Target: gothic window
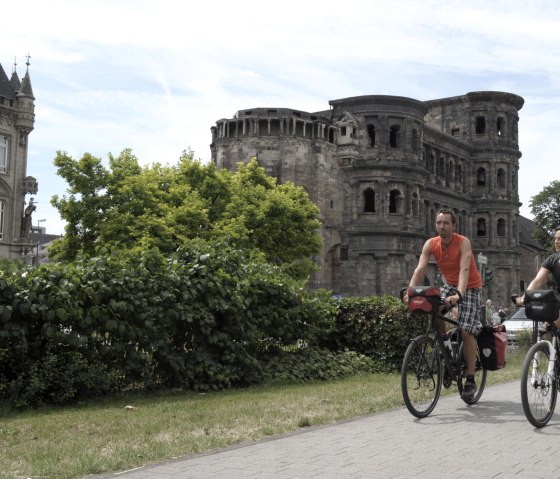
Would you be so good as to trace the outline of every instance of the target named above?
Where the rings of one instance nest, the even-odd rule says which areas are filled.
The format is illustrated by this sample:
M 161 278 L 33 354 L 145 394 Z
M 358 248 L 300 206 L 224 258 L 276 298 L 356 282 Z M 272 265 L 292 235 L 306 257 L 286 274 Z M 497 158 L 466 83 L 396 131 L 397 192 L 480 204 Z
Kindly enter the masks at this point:
M 486 220 L 482 218 L 479 218 L 477 221 L 477 235 L 478 237 L 482 237 L 486 236 Z
M 497 222 L 497 236 L 502 237 L 506 236 L 506 224 L 504 219 L 500 218 Z
M 402 204 L 402 196 L 400 191 L 398 190 L 391 190 L 390 194 L 389 203 L 389 213 L 397 213 L 401 212 Z
M 480 186 L 485 186 L 486 184 L 486 174 L 485 169 L 481 167 L 477 171 L 477 185 Z
M 364 212 L 375 212 L 375 195 L 374 191 L 370 188 L 368 188 L 363 192 L 364 198 Z
M 485 132 L 486 125 L 485 124 L 485 117 L 483 116 L 477 116 L 475 120 L 475 133 L 478 134 L 484 134 Z
M 371 124 L 369 124 L 368 123 L 367 128 L 369 139 L 370 146 L 374 147 L 376 144 L 376 135 L 375 126 Z
M 505 120 L 503 117 L 499 117 L 497 118 L 496 127 L 496 132 L 498 136 L 503 136 L 504 134 Z
M 398 125 L 392 125 L 390 128 L 389 141 L 391 149 L 392 148 L 396 148 L 400 146 L 398 143 L 399 143 L 399 138 L 400 126 Z
M 416 129 L 412 129 L 411 138 L 411 147 L 413 151 L 418 151 L 418 134 Z
M 497 183 L 498 187 L 503 188 L 507 187 L 506 186 L 506 175 L 504 169 L 500 168 L 499 168 L 497 172 Z
M 8 138 L 5 136 L 0 136 L 0 173 L 5 173 L 7 172 L 8 160 Z

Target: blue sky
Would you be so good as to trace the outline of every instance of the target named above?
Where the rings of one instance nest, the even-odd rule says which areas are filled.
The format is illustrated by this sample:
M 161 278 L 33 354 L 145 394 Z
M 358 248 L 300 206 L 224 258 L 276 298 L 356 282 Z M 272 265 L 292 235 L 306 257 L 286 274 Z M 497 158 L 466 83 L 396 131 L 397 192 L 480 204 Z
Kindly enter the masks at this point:
M 43 219 L 48 233 L 63 234 L 64 224 L 50 203 L 51 196 L 65 193 L 66 183 L 57 176 L 53 161 L 57 150 L 65 151 L 77 159 L 87 152 L 104 159 L 129 147 L 142 163 L 176 163 L 183 150 L 193 148 L 196 158 L 210 160 L 210 129 L 219 119 L 232 117 L 237 110 L 259 107 L 287 107 L 311 112 L 329 109 L 328 100 L 363 95 L 396 95 L 425 100 L 461 95 L 471 91 L 492 90 L 511 92 L 523 97 L 526 103 L 520 112 L 519 134 L 521 151 L 519 185 L 522 215 L 530 217 L 529 200 L 552 181 L 559 180 L 560 129 L 560 8 L 556 1 L 478 0 L 463 1 L 417 0 L 292 1 L 240 1 L 187 2 L 160 0 L 27 0 L 24 9 L 15 1 L 3 6 L 1 64 L 9 77 L 16 61 L 20 79 L 25 73 L 25 56 L 30 53 L 30 74 L 36 102 L 36 123 L 29 140 L 28 173 L 38 179 L 37 209 L 33 220 Z

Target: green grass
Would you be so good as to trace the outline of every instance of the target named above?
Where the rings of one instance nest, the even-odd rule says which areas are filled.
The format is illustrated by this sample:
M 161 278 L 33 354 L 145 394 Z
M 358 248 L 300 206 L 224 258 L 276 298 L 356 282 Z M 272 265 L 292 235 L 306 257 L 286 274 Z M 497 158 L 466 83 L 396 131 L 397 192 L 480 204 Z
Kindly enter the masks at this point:
M 129 469 L 144 464 L 260 439 L 316 425 L 321 425 L 403 406 L 400 389 L 400 376 L 395 373 L 358 376 L 336 381 L 305 384 L 287 384 L 203 394 L 188 392 L 168 392 L 102 399 L 63 408 L 49 408 L 17 413 L 0 408 L 0 479 L 28 478 L 73 479 L 92 474 Z M 509 354 L 506 369 L 488 373 L 488 385 L 519 379 L 524 350 Z M 444 394 L 457 394 L 456 387 L 452 387 Z

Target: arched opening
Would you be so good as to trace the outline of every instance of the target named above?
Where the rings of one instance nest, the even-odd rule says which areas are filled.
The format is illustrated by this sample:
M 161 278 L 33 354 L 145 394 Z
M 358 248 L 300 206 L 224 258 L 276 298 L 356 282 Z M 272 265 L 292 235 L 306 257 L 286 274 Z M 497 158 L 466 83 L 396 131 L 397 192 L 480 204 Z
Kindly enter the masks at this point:
M 364 212 L 375 212 L 375 194 L 373 190 L 374 189 L 368 188 L 363 192 L 364 200 Z
M 486 184 L 486 173 L 485 169 L 481 167 L 477 171 L 477 185 L 480 186 L 485 186 Z
M 498 187 L 503 188 L 507 187 L 506 186 L 506 174 L 504 169 L 500 168 L 497 171 L 497 183 Z
M 499 218 L 497 222 L 497 236 L 501 237 L 505 237 L 506 235 L 506 223 L 504 219 L 503 218 Z
M 389 203 L 389 213 L 399 213 L 401 210 L 402 200 L 402 196 L 400 191 L 398 190 L 391 190 L 390 192 Z
M 376 144 L 376 133 L 375 126 L 371 124 L 367 124 L 367 129 L 369 140 L 369 146 L 374 147 Z
M 477 221 L 477 235 L 478 237 L 482 237 L 486 236 L 486 220 L 482 218 L 479 218 Z

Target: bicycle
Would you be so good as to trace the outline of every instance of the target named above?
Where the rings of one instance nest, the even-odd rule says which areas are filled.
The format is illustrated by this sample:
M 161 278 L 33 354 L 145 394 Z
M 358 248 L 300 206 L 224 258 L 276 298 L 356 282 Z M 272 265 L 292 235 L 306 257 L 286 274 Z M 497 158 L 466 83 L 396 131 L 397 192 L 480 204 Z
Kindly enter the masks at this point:
M 554 412 L 560 383 L 560 331 L 553 323 L 558 317 L 558 313 L 560 306 L 560 296 L 555 290 L 533 290 L 525 292 L 525 315 L 534 321 L 544 322 L 551 326 L 543 332 L 552 334 L 552 340 L 545 339 L 542 332 L 538 341 L 530 347 L 525 356 L 521 374 L 521 397 L 524 414 L 529 422 L 536 428 L 544 427 L 550 420 Z M 517 304 L 515 300 L 517 296 L 513 295 L 511 299 Z
M 401 373 L 401 388 L 404 402 L 409 412 L 417 418 L 427 417 L 434 409 L 440 397 L 442 386 L 448 389 L 453 383 L 457 384 L 458 391 L 464 402 L 470 405 L 476 403 L 483 393 L 486 382 L 487 372 L 482 365 L 477 346 L 477 354 L 475 366 L 475 379 L 477 387 L 473 398 L 462 398 L 464 380 L 466 376 L 466 364 L 464 360 L 464 345 L 461 339 L 461 335 L 456 327 L 451 337 L 451 344 L 445 344 L 449 339 L 444 337 L 437 328 L 438 320 L 457 326 L 457 322 L 445 316 L 448 308 L 442 306 L 440 288 L 425 286 L 408 288 L 407 294 L 409 298 L 409 310 L 431 315 L 430 320 L 425 334 L 418 336 L 411 340 L 405 353 Z M 406 288 L 401 291 L 402 300 Z M 425 300 L 415 300 L 419 297 Z M 411 306 L 414 302 L 418 303 Z

